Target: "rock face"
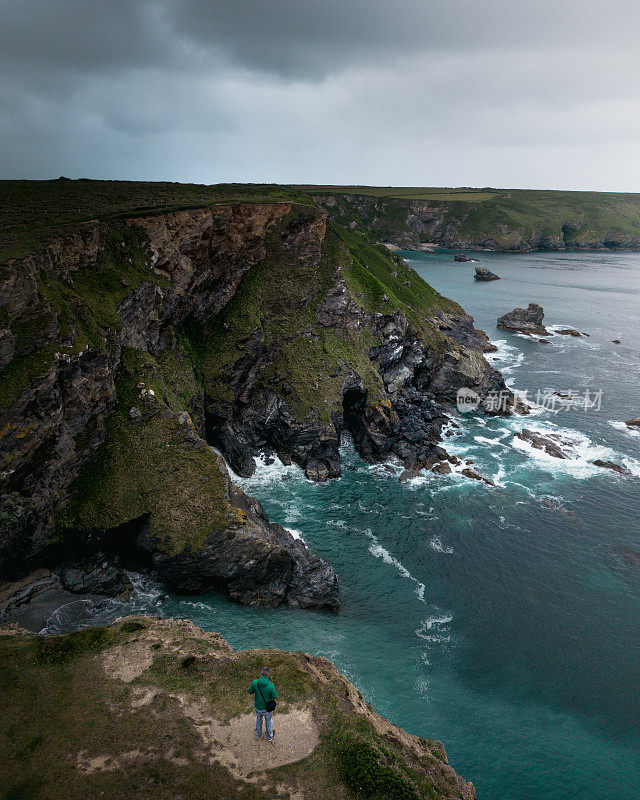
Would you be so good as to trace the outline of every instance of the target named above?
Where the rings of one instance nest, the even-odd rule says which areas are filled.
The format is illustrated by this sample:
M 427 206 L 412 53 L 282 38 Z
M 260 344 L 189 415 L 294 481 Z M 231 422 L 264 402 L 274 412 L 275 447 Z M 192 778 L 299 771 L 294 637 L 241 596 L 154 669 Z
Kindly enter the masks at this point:
M 189 622 L 129 616 L 106 628 L 93 628 L 62 636 L 37 635 L 15 627 L 1 627 L 0 646 L 3 680 L 0 684 L 0 726 L 16 731 L 3 742 L 2 780 L 12 798 L 14 787 L 51 800 L 92 797 L 135 797 L 139 800 L 186 800 L 284 797 L 323 800 L 363 796 L 363 781 L 369 797 L 400 797 L 415 800 L 475 800 L 474 786 L 454 771 L 440 742 L 407 733 L 375 712 L 362 693 L 325 658 L 270 649 L 235 651 L 219 634 L 205 632 Z M 246 691 L 264 663 L 269 665 L 279 693 L 275 739 L 256 741 L 253 699 Z M 39 714 L 33 714 L 32 697 L 38 697 Z M 37 756 L 24 756 L 37 748 Z
M 544 314 L 543 308 L 537 304 L 530 302 L 527 309 L 517 308 L 497 319 L 497 326 L 504 329 L 523 333 L 531 335 L 545 336 L 549 335 L 549 331 L 542 325 Z
M 269 522 L 260 506 L 234 486 L 214 444 L 237 474 L 251 475 L 258 452 L 277 453 L 285 462 L 296 461 L 313 481 L 340 475 L 339 438 L 349 430 L 362 457 L 375 461 L 393 453 L 414 469 L 427 461 L 439 441 L 445 411 L 455 405 L 457 388 L 465 385 L 481 394 L 506 389 L 501 376 L 482 358 L 489 342 L 458 305 L 437 294 L 396 256 L 328 222 L 319 208 L 276 202 L 244 202 L 96 223 L 53 242 L 41 255 L 8 263 L 1 271 L 0 296 L 5 327 L 0 343 L 5 364 L 0 385 L 0 484 L 4 525 L 0 537 L 0 575 L 10 579 L 42 564 L 58 566 L 103 554 L 150 567 L 183 592 L 217 588 L 239 602 L 337 609 L 338 591 L 334 571 L 282 528 Z M 81 573 L 69 574 L 69 586 L 86 585 Z
M 81 561 L 73 562 L 61 565 L 59 572 L 60 583 L 68 591 L 83 594 L 95 594 L 111 596 L 117 596 L 132 590 L 132 585 L 116 559 L 107 559 L 103 553 L 97 553 L 94 557 Z
M 42 255 L 6 265 L 0 290 L 1 305 L 19 344 L 2 375 L 0 462 L 4 525 L 0 538 L 0 576 L 13 578 L 38 563 L 68 563 L 78 552 L 118 554 L 133 562 L 148 561 L 172 584 L 185 590 L 220 589 L 242 602 L 276 605 L 282 602 L 312 608 L 338 608 L 338 589 L 334 571 L 278 526 L 271 525 L 262 510 L 231 485 L 223 463 L 204 442 L 203 397 L 193 378 L 193 368 L 163 383 L 162 395 L 146 387 L 126 409 L 127 423 L 120 420 L 120 405 L 127 397 L 129 385 L 153 371 L 153 380 L 161 380 L 161 368 L 152 356 L 161 353 L 170 370 L 183 367 L 175 333 L 188 322 L 215 315 L 230 299 L 245 273 L 266 256 L 266 241 L 271 229 L 292 210 L 287 204 L 226 205 L 215 210 L 199 209 L 109 225 L 95 225 L 53 243 Z M 166 447 L 179 457 L 165 468 L 177 470 L 166 484 L 158 479 L 159 452 L 136 450 L 148 429 L 154 441 L 166 434 Z M 140 505 L 124 478 L 135 470 L 153 503 Z M 144 360 L 126 371 L 120 394 L 116 390 L 117 376 L 123 374 L 123 353 L 144 354 Z M 98 497 L 90 515 L 81 504 L 103 480 L 112 496 Z M 63 569 L 69 586 L 84 591 L 88 587 L 81 573 Z M 102 470 L 93 482 L 81 477 L 97 463 Z M 111 589 L 116 594 L 122 588 L 114 581 Z M 128 453 L 117 450 L 126 441 Z M 196 431 L 190 411 L 201 428 Z M 185 517 L 183 501 L 191 511 Z M 198 465 L 189 473 L 185 465 Z
M 486 268 L 476 267 L 475 270 L 475 279 L 481 281 L 491 281 L 498 280 L 501 278 Z

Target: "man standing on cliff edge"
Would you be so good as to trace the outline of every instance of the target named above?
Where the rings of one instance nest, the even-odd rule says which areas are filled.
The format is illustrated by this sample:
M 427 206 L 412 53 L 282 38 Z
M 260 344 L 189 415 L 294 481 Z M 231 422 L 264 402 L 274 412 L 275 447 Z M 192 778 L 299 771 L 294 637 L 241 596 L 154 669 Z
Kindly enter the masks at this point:
M 255 695 L 256 725 L 256 736 L 258 740 L 262 737 L 262 722 L 264 717 L 267 740 L 271 743 L 274 735 L 272 713 L 276 706 L 277 691 L 275 686 L 269 678 L 270 672 L 270 668 L 266 666 L 262 668 L 260 677 L 252 682 L 249 688 L 248 692 Z

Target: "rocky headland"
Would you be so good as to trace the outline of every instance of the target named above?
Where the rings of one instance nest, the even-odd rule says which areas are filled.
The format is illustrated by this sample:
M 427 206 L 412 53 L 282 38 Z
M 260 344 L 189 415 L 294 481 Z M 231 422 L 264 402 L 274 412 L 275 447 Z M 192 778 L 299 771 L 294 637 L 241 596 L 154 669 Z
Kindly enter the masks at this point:
M 489 250 L 509 252 L 584 250 L 634 250 L 640 248 L 640 201 L 637 195 L 587 192 L 569 192 L 502 189 L 404 190 L 391 187 L 309 187 L 299 187 L 312 195 L 334 221 L 371 234 L 374 239 L 405 249 L 421 250 L 425 244 L 455 250 Z
M 4 796 L 75 800 L 90 798 L 154 800 L 201 800 L 205 797 L 246 800 L 330 800 L 369 797 L 398 797 L 407 800 L 475 800 L 474 787 L 453 771 L 440 742 L 408 734 L 377 714 L 361 693 L 327 659 L 276 650 L 235 651 L 218 633 L 205 633 L 190 622 L 136 617 L 118 620 L 110 628 L 90 628 L 63 636 L 36 635 L 10 625 L 0 629 L 0 656 L 3 679 L 0 683 L 0 725 L 7 734 L 0 743 L 0 775 Z M 247 688 L 264 663 L 269 664 L 279 693 L 274 743 L 255 740 L 255 718 Z
M 0 452 L 3 526 L 0 535 L 0 578 L 16 581 L 37 567 L 53 568 L 67 590 L 121 592 L 124 567 L 148 567 L 179 591 L 219 590 L 240 603 L 338 609 L 338 583 L 332 568 L 279 525 L 270 522 L 259 504 L 236 487 L 226 465 L 239 475 L 250 475 L 256 454 L 267 452 L 300 465 L 309 479 L 320 481 L 341 475 L 339 440 L 348 432 L 363 458 L 373 461 L 396 456 L 412 471 L 433 463 L 447 411 L 455 405 L 457 388 L 467 386 L 482 394 L 505 388 L 502 378 L 483 358 L 489 340 L 457 304 L 439 295 L 396 255 L 333 223 L 315 205 L 281 201 L 221 202 L 210 207 L 180 209 L 89 221 L 73 232 L 55 239 L 39 253 L 9 260 L 0 269 L 2 368 L 0 380 Z

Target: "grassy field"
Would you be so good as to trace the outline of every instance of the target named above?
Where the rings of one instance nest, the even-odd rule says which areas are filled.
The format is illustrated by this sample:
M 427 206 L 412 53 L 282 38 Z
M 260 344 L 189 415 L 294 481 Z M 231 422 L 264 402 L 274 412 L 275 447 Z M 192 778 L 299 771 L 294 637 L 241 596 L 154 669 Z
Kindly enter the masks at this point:
M 501 190 L 489 189 L 418 187 L 387 187 L 312 185 L 300 185 L 295 187 L 301 191 L 316 194 L 354 194 L 385 198 L 431 200 L 447 202 L 454 201 L 470 203 L 482 202 L 501 194 Z

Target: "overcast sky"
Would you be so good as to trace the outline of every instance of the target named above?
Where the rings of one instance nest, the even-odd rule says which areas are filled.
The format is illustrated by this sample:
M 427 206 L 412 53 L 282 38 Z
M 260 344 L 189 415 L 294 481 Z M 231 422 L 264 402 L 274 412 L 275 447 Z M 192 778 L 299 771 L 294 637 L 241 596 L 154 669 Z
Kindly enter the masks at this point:
M 634 0 L 352 0 L 0 0 L 0 177 L 86 177 L 214 182 L 229 181 L 393 185 L 538 187 L 640 191 L 640 5 Z

